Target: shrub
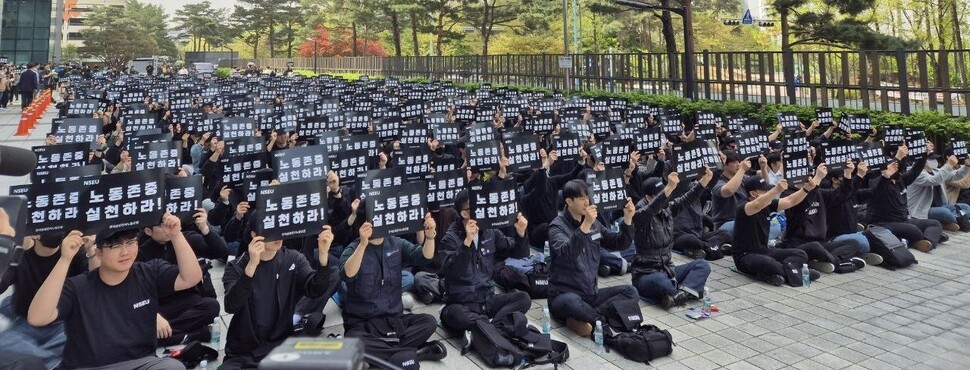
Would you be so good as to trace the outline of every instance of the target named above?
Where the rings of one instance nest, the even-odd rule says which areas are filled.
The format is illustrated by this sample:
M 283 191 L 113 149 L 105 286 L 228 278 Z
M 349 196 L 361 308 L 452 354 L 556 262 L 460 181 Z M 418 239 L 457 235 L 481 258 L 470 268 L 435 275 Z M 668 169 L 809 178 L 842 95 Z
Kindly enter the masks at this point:
M 219 67 L 221 68 L 216 68 L 215 72 L 214 70 L 214 75 L 219 78 L 228 78 L 230 77 L 232 73 L 232 69 L 231 68 L 223 67 Z

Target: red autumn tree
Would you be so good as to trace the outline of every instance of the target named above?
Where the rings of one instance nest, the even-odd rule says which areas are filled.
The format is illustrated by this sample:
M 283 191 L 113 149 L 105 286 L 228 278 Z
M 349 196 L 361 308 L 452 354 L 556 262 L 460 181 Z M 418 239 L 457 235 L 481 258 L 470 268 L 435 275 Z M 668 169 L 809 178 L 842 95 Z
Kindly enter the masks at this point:
M 353 56 L 353 38 L 349 29 L 342 32 L 334 32 L 324 27 L 319 27 L 311 40 L 304 41 L 299 48 L 299 55 L 303 57 L 314 57 L 314 44 L 316 47 L 316 55 L 320 57 L 345 56 Z M 358 36 L 357 43 L 357 51 L 359 56 L 387 56 L 388 54 L 383 45 L 377 39 L 365 39 Z

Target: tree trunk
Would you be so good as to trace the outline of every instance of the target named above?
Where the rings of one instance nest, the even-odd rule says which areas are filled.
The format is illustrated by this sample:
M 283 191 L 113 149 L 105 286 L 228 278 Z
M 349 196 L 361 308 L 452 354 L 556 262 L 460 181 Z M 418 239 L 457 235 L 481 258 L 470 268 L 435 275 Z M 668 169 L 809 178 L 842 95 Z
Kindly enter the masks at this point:
M 357 26 L 356 22 L 352 22 L 352 27 L 351 25 L 352 31 L 352 46 L 351 44 L 352 52 L 352 56 L 358 56 L 357 40 L 358 40 Z
M 419 43 L 418 40 L 418 24 L 416 12 L 412 9 L 410 12 L 410 18 L 412 37 L 412 41 L 414 53 L 415 56 L 421 56 Z
M 963 50 L 964 46 L 962 38 L 962 33 L 958 5 L 956 0 L 950 0 L 951 14 L 953 30 L 954 45 L 954 49 L 959 50 Z M 968 79 L 966 62 L 964 53 L 960 52 L 954 53 L 956 57 L 955 59 L 958 81 L 964 87 Z
M 670 12 L 662 12 L 661 17 L 663 39 L 665 43 L 665 49 L 668 55 L 668 72 L 672 82 L 671 89 L 675 90 L 679 89 L 678 79 L 680 75 L 680 63 L 678 63 L 677 52 L 676 37 Z M 659 3 L 664 7 L 670 7 L 670 0 L 663 0 Z
M 269 25 L 268 32 L 268 44 L 270 51 L 270 58 L 276 58 L 275 39 L 274 41 L 275 35 L 275 22 L 271 21 Z
M 442 56 L 442 41 L 444 30 L 444 12 L 439 12 L 437 20 L 436 37 L 436 56 Z
M 259 39 L 260 35 L 258 34 L 256 34 L 255 40 L 253 43 L 253 59 L 258 59 L 258 51 Z
M 392 35 L 395 51 L 395 56 L 400 57 L 402 56 L 402 48 L 401 41 L 400 24 L 397 12 L 390 10 L 388 10 L 390 14 L 392 29 Z

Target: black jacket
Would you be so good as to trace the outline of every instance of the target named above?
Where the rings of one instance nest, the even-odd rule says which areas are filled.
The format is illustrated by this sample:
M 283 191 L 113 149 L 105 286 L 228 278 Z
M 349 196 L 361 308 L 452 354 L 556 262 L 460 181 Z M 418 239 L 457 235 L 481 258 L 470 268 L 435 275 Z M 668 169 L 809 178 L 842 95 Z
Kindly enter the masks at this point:
M 872 196 L 868 201 L 867 210 L 870 222 L 875 224 L 908 221 L 909 217 L 907 202 L 907 187 L 912 184 L 924 169 L 926 161 L 925 156 L 911 165 L 904 173 L 905 163 L 909 161 L 905 159 L 899 164 L 899 171 L 890 180 L 882 176 L 878 176 L 871 180 Z
M 674 265 L 671 259 L 671 250 L 674 240 L 674 219 L 671 212 L 677 212 L 685 207 L 690 207 L 702 193 L 704 189 L 699 183 L 695 183 L 687 192 L 672 200 L 668 200 L 664 192 L 660 192 L 649 204 L 645 199 L 639 202 L 634 216 L 636 256 L 631 267 L 632 276 L 635 281 L 639 276 L 660 271 L 666 272 L 669 278 L 674 276 Z
M 277 345 L 293 333 L 292 319 L 297 302 L 304 296 L 312 298 L 319 297 L 338 283 L 335 261 L 330 260 L 327 266 L 315 270 L 303 255 L 297 251 L 282 248 L 272 260 L 260 262 L 252 279 L 243 272 L 250 259 L 248 253 L 226 266 L 223 279 L 225 289 L 224 306 L 226 312 L 233 314 L 226 337 L 226 356 L 241 355 L 252 355 L 258 358 L 264 356 Z M 256 333 L 252 307 L 258 304 L 277 304 L 278 313 L 271 331 Z M 253 296 L 254 279 L 273 279 L 276 279 L 276 297 Z
M 575 221 L 567 210 L 559 214 L 551 223 L 549 229 L 549 239 L 551 258 L 550 266 L 549 297 L 550 301 L 560 294 L 565 293 L 575 293 L 587 302 L 591 302 L 595 299 L 597 292 L 597 273 L 600 260 L 600 247 L 615 251 L 620 251 L 628 248 L 632 239 L 632 227 L 621 222 L 620 231 L 615 233 L 611 232 L 598 221 L 594 222 L 588 234 L 579 230 L 580 222 Z
M 487 298 L 493 294 L 493 287 L 490 283 L 493 271 L 495 270 L 496 254 L 497 250 L 508 250 L 512 258 L 525 258 L 529 256 L 529 246 L 526 238 L 515 237 L 511 239 L 497 229 L 479 229 L 478 244 L 471 247 L 465 247 L 464 242 L 466 235 L 463 222 L 459 220 L 451 224 L 439 248 L 444 254 L 443 267 L 439 273 L 444 283 L 444 298 L 447 303 L 484 303 Z
M 403 313 L 402 290 L 402 271 L 405 265 L 423 265 L 431 262 L 423 257 L 423 246 L 415 245 L 399 237 L 389 236 L 384 238 L 382 245 L 368 245 L 361 262 L 360 268 L 354 277 L 347 277 L 343 268 L 360 243 L 359 239 L 352 242 L 345 248 L 340 259 L 340 275 L 347 286 L 347 292 L 343 297 L 343 313 L 345 325 L 352 324 L 372 318 L 397 317 Z

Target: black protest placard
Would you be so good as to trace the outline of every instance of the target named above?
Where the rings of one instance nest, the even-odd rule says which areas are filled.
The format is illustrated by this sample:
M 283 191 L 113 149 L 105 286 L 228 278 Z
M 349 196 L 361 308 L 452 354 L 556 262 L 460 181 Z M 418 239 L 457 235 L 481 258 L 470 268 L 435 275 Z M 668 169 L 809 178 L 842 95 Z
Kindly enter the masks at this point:
M 590 185 L 589 189 L 590 191 L 589 197 L 592 204 L 596 205 L 598 210 L 607 211 L 612 211 L 620 209 L 624 207 L 627 200 L 627 195 L 624 180 L 624 170 L 619 168 L 610 168 L 603 171 L 597 172 L 586 180 Z
M 319 181 L 303 181 L 279 184 L 274 186 L 267 186 L 260 188 L 256 200 L 256 217 L 259 217 L 257 233 L 268 241 L 284 240 L 319 234 L 326 223 L 326 208 L 327 186 L 325 182 Z
M 298 122 L 297 133 L 300 137 L 312 137 L 320 135 L 322 133 L 335 130 L 328 124 L 328 118 L 324 116 L 314 116 L 310 117 L 306 117 Z
M 503 142 L 506 156 L 509 163 L 508 171 L 514 172 L 519 171 L 536 169 L 540 167 L 539 139 L 536 135 L 520 134 L 515 134 L 505 138 Z
M 375 126 L 375 131 L 382 142 L 390 142 L 399 139 L 401 134 L 401 121 L 399 117 L 393 116 L 395 117 L 388 117 L 377 120 Z
M 97 179 L 89 179 L 87 180 L 64 181 L 30 185 L 27 193 L 29 216 L 26 228 L 26 235 L 35 235 L 45 233 L 65 233 L 73 229 L 78 229 L 84 219 L 84 213 L 80 203 L 81 199 L 93 185 L 97 183 Z
M 442 145 L 453 145 L 459 142 L 461 134 L 461 129 L 457 124 L 443 123 L 431 123 L 429 126 L 432 137 Z
M 344 125 L 350 133 L 355 135 L 360 134 L 366 134 L 370 130 L 371 118 L 371 113 L 367 111 L 348 111 L 343 114 L 344 120 Z
M 100 181 L 81 197 L 80 203 L 85 211 L 84 235 L 94 235 L 107 231 L 117 231 L 155 226 L 159 224 L 165 211 L 164 205 L 165 199 L 165 175 L 159 170 L 145 170 L 101 176 Z
M 530 131 L 538 135 L 547 135 L 553 131 L 554 116 L 550 113 L 544 113 L 546 114 L 541 114 L 536 117 L 532 117 L 524 119 L 524 124 L 525 130 Z
M 463 161 L 461 158 L 453 157 L 432 157 L 432 168 L 434 172 L 451 171 L 456 170 L 463 167 Z
M 259 189 L 269 185 L 272 181 L 275 175 L 275 170 L 268 168 L 264 168 L 246 172 L 242 175 L 243 179 L 238 188 L 246 199 L 244 200 L 253 204 L 256 200 Z
M 426 125 L 443 124 L 448 123 L 447 114 L 445 113 L 431 113 L 424 116 L 423 121 Z
M 224 156 L 220 159 L 220 163 L 223 167 L 223 183 L 230 186 L 235 186 L 241 184 L 244 180 L 243 175 L 247 172 L 260 169 L 265 168 L 267 163 L 267 156 L 265 150 L 238 155 Z
M 812 173 L 807 151 L 786 153 L 783 156 L 783 164 L 784 178 L 788 180 L 790 186 L 795 186 L 803 184 L 807 182 L 809 177 Z
M 802 127 L 800 121 L 798 117 L 795 113 L 791 112 L 777 112 L 776 115 L 779 124 L 785 132 L 791 133 L 801 131 Z
M 474 122 L 475 118 L 476 108 L 473 106 L 467 105 L 463 105 L 455 108 L 454 114 L 456 121 Z
M 872 127 L 871 121 L 869 116 L 865 114 L 843 114 L 841 120 L 840 127 L 842 130 L 851 134 L 863 134 L 863 135 L 871 133 Z
M 343 146 L 341 150 L 367 150 L 368 155 L 376 158 L 378 155 L 381 147 L 377 135 L 373 134 L 364 135 L 342 136 L 341 140 Z
M 45 184 L 69 181 L 97 179 L 101 175 L 103 166 L 99 165 L 84 165 L 80 166 L 46 170 L 48 171 L 46 175 L 37 177 L 35 183 Z
M 102 131 L 102 120 L 94 118 L 65 118 L 59 126 L 55 136 L 58 143 L 87 143 L 91 145 L 91 149 L 95 147 L 95 142 Z
M 705 164 L 713 170 L 723 165 L 717 149 L 708 142 L 695 140 L 687 143 L 676 145 L 673 150 L 674 154 L 674 169 L 680 175 L 683 180 L 691 181 L 700 178 L 705 172 Z
M 190 133 L 197 133 L 201 134 L 207 132 L 209 132 L 213 129 L 205 127 L 212 122 L 206 122 L 206 113 L 201 109 L 191 108 L 185 110 L 180 114 L 180 118 L 183 124 Z
M 844 170 L 846 163 L 856 157 L 857 147 L 852 142 L 845 140 L 840 141 L 827 141 L 822 143 L 822 150 L 821 150 L 824 161 L 830 172 Z
M 967 158 L 968 154 L 967 144 L 965 140 L 953 138 L 951 138 L 950 145 L 953 151 L 952 155 L 957 156 L 960 160 L 964 160 Z
M 663 133 L 669 137 L 677 137 L 683 134 L 683 126 L 680 120 L 666 115 L 659 115 L 655 117 L 655 122 L 659 122 L 661 128 Z
M 370 154 L 368 149 L 346 149 L 337 152 L 329 154 L 330 164 L 330 170 L 335 172 L 342 183 L 349 183 L 355 180 L 359 174 L 365 173 L 373 167 L 377 167 L 371 163 L 376 162 L 376 158 Z
M 831 108 L 826 108 L 820 107 L 815 109 L 816 120 L 821 128 L 827 128 L 834 125 L 834 117 L 833 112 Z
M 278 131 L 289 132 L 296 132 L 298 127 L 298 117 L 295 113 L 289 112 L 277 116 L 277 118 L 275 122 L 274 129 Z
M 36 182 L 37 178 L 46 176 L 51 172 L 49 170 L 82 166 L 87 162 L 90 145 L 86 143 L 67 143 L 53 145 L 35 146 L 31 148 L 37 158 L 37 163 L 32 175 L 32 182 Z
M 885 154 L 883 146 L 878 141 L 867 145 L 865 144 L 856 147 L 856 156 L 860 161 L 865 162 L 871 171 L 879 171 L 885 169 L 887 164 L 889 164 L 890 160 Z
M 203 181 L 202 176 L 189 176 L 182 178 L 167 178 L 165 184 L 165 191 L 166 195 L 165 208 L 166 212 L 170 213 L 178 217 L 185 222 L 191 222 L 197 208 L 201 208 L 201 203 L 203 199 Z
M 552 144 L 549 149 L 557 152 L 559 162 L 560 161 L 564 161 L 568 163 L 578 162 L 581 145 L 580 137 L 576 133 L 568 132 L 553 136 Z
M 150 114 L 142 114 L 138 115 L 132 115 L 124 118 L 123 121 L 124 132 L 136 132 L 138 131 L 154 129 L 159 127 L 158 118 L 156 115 Z
M 257 122 L 252 117 L 236 116 L 234 117 L 227 117 L 222 120 L 222 124 L 220 137 L 223 139 L 231 139 L 243 137 L 249 137 L 255 135 L 257 127 Z M 312 136 L 311 134 L 306 137 Z
M 714 113 L 702 111 L 696 112 L 696 121 L 693 128 L 697 140 L 712 141 L 716 140 L 716 128 L 720 120 Z
M 427 202 L 430 210 L 437 210 L 454 206 L 454 198 L 459 192 L 465 188 L 466 182 L 466 171 L 462 169 L 454 169 L 445 171 L 436 171 L 427 178 L 428 195 Z
M 313 146 L 297 147 L 288 149 L 272 151 L 272 155 L 273 167 L 276 172 L 276 178 L 282 183 L 312 180 L 322 180 L 326 178 L 328 170 L 328 152 L 325 146 L 318 145 Z
M 924 157 L 927 153 L 927 140 L 924 131 L 920 130 L 907 131 L 906 142 L 910 156 L 917 159 Z
M 317 145 L 326 147 L 329 153 L 334 153 L 339 151 L 343 149 L 344 144 L 343 143 L 344 134 L 340 131 L 328 131 L 316 135 L 316 141 Z
M 903 126 L 899 125 L 887 125 L 883 127 L 883 140 L 885 145 L 892 145 L 897 146 L 905 144 L 906 140 L 906 130 Z
M 144 115 L 149 114 L 150 110 L 148 105 L 138 102 L 140 103 L 133 103 L 125 105 L 122 111 L 122 116 Z
M 467 131 L 468 136 L 467 138 L 467 142 L 472 143 L 479 143 L 494 140 L 496 137 L 496 132 L 494 126 L 489 122 L 485 122 L 481 123 L 477 123 L 469 127 Z
M 810 145 L 809 144 L 808 140 L 805 136 L 796 134 L 790 134 L 785 136 L 784 143 L 784 151 L 787 153 L 803 152 L 807 152 Z
M 754 131 L 747 131 L 741 132 L 733 136 L 736 140 L 738 156 L 743 159 L 762 155 L 768 152 L 769 148 L 767 140 L 767 135 L 761 130 L 756 130 Z
M 427 127 L 419 124 L 409 124 L 403 126 L 401 130 L 401 145 L 418 145 L 427 144 L 427 138 L 430 136 Z
M 75 99 L 68 102 L 67 117 L 73 117 L 82 118 L 91 117 L 99 107 L 99 101 L 96 99 Z
M 365 192 L 363 197 L 365 204 L 367 219 L 373 226 L 372 238 L 377 238 L 389 236 L 415 233 L 423 229 L 424 217 L 427 212 L 427 185 L 423 182 L 410 182 L 394 188 L 386 188 L 372 189 Z
M 597 145 L 598 149 L 598 154 L 594 155 L 597 161 L 602 161 L 608 167 L 625 167 L 629 161 L 629 157 L 631 150 L 632 140 L 619 138 L 614 137 L 603 142 Z
M 471 169 L 477 172 L 483 172 L 495 170 L 499 169 L 500 155 L 499 146 L 497 142 L 493 140 L 487 141 L 471 142 L 466 145 L 466 155 L 468 159 L 468 164 Z
M 401 148 L 395 152 L 395 157 L 396 165 L 404 168 L 407 181 L 414 181 L 424 179 L 425 175 L 430 171 L 431 161 L 431 151 L 425 146 L 404 146 L 403 143 Z
M 369 190 L 373 189 L 388 188 L 396 187 L 402 185 L 407 182 L 405 178 L 406 174 L 404 167 L 391 167 L 384 169 L 375 169 L 366 171 L 362 176 L 358 176 L 356 190 L 357 188 L 359 193 L 364 193 Z
M 478 182 L 469 186 L 469 201 L 471 216 L 481 228 L 502 228 L 510 226 L 516 222 L 518 211 L 518 197 L 515 180 L 500 180 L 496 179 L 488 182 Z
M 146 130 L 130 133 L 127 137 L 125 144 L 125 148 L 130 150 L 134 148 L 138 148 L 150 143 L 160 143 L 172 141 L 173 137 L 171 133 L 161 132 L 161 129 L 155 129 L 151 130 Z
M 590 137 L 591 133 L 591 128 L 589 123 L 585 121 L 581 120 L 574 120 L 568 121 L 563 125 L 563 132 L 567 132 L 576 134 L 580 138 L 584 141 Z M 609 129 L 609 122 L 607 122 L 600 125 L 605 128 L 608 133 Z M 603 122 L 602 120 L 597 122 Z
M 632 134 L 632 139 L 636 150 L 637 150 L 645 154 L 651 154 L 659 152 L 662 148 L 666 146 L 667 141 L 665 136 L 659 127 L 653 126 L 655 127 L 641 128 L 636 129 Z
M 417 118 L 423 116 L 424 112 L 424 102 L 419 100 L 408 100 L 402 104 L 401 109 L 401 116 L 406 119 Z
M 590 133 L 595 136 L 599 141 L 611 135 L 612 129 L 611 122 L 607 119 L 598 118 L 594 117 L 588 121 L 589 125 L 589 129 L 588 133 Z
M 129 149 L 132 162 L 133 171 L 139 171 L 149 169 L 158 169 L 177 168 L 181 166 L 181 142 L 177 141 L 170 141 L 166 142 L 150 143 L 140 145 Z

